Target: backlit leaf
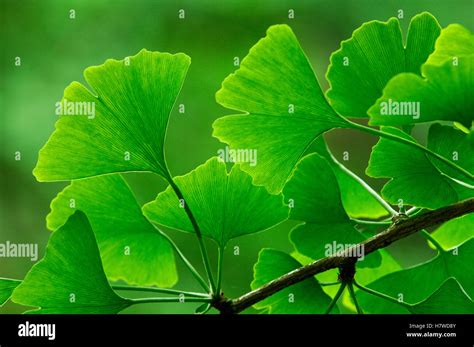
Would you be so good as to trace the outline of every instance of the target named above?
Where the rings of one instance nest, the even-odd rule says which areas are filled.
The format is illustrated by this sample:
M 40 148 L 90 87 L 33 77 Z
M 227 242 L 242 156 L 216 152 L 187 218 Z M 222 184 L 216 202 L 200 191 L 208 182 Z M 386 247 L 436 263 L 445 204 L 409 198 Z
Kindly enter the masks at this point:
M 408 308 L 411 313 L 420 314 L 474 314 L 474 303 L 465 292 L 457 281 L 453 278 L 450 278 L 442 284 L 440 288 L 429 297 L 423 301 Z
M 315 153 L 314 153 L 304 157 L 298 164 L 292 176 L 285 187 L 283 193 L 286 201 L 291 208 L 290 219 L 302 221 L 306 223 L 298 225 L 291 231 L 290 238 L 298 252 L 313 259 L 318 259 L 333 255 L 341 250 L 366 239 L 355 227 L 357 225 L 347 215 L 342 204 L 337 180 L 327 160 Z M 380 262 L 380 256 L 370 257 L 370 261 L 365 266 L 378 266 Z M 362 249 L 360 256 L 363 256 Z
M 74 181 L 61 192 L 51 203 L 51 211 L 47 218 L 47 225 L 50 230 L 55 230 L 66 222 L 69 217 L 78 209 L 86 213 L 97 239 L 105 271 L 110 280 L 122 280 L 134 285 L 168 287 L 173 286 L 177 281 L 177 275 L 174 258 L 173 250 L 166 238 L 143 216 L 141 209 L 127 184 L 120 175 L 105 175 L 92 178 Z
M 394 76 L 403 72 L 409 72 L 420 75 L 420 67 L 433 51 L 435 42 L 440 32 L 440 26 L 433 16 L 425 12 L 413 17 L 408 30 L 405 48 L 399 22 L 397 18 L 392 18 L 386 22 L 372 21 L 364 24 L 354 32 L 351 38 L 341 43 L 341 48 L 331 55 L 327 78 L 331 87 L 326 94 L 335 110 L 347 117 L 367 117 L 367 111 L 381 95 L 386 84 Z
M 469 297 L 473 298 L 474 292 L 474 278 L 471 273 L 474 251 L 474 240 L 472 238 L 458 247 L 442 252 L 427 262 L 399 271 L 386 275 L 367 285 L 368 287 L 392 297 L 403 301 L 410 304 L 415 304 L 424 300 L 435 292 L 448 278 L 453 277 L 457 280 Z M 357 291 L 359 302 L 364 309 L 371 313 L 407 313 L 407 309 L 399 305 L 378 297 L 372 295 L 362 291 Z
M 428 157 L 426 153 L 408 145 L 381 138 L 373 148 L 366 172 L 371 177 L 386 177 L 393 178 L 382 188 L 382 195 L 390 202 L 396 205 L 401 198 L 405 204 L 434 209 L 474 196 L 474 191 L 455 182 L 446 175 L 451 173 L 457 176 L 457 172 L 452 172 L 451 168 Z M 473 137 L 451 127 L 433 124 L 430 129 L 428 137 L 428 147 L 434 151 L 439 151 L 449 159 L 470 172 L 474 171 L 472 164 L 473 152 Z M 384 127 L 384 131 L 416 142 L 412 137 L 396 128 Z M 446 172 L 442 173 L 438 168 L 442 168 Z M 452 156 L 455 151 L 457 156 Z
M 12 300 L 17 303 L 28 306 L 32 306 L 41 308 L 31 313 L 72 313 L 76 314 L 97 313 L 105 314 L 116 313 L 130 305 L 131 301 L 121 298 L 113 291 L 108 282 L 104 272 L 94 234 L 86 217 L 82 212 L 77 211 L 70 217 L 66 223 L 51 235 L 46 250 L 44 258 L 32 267 L 21 284 L 13 292 Z
M 422 76 L 412 73 L 403 73 L 396 76 L 388 82 L 381 96 L 369 110 L 370 124 L 379 125 L 402 125 L 440 120 L 457 121 L 470 129 L 474 116 L 474 100 L 472 96 L 474 92 L 474 35 L 460 25 L 452 25 L 442 31 L 436 43 L 436 48 L 426 64 L 422 65 Z
M 182 204 L 188 204 L 204 236 L 208 236 L 214 240 L 223 248 L 230 239 L 246 234 L 253 233 L 267 229 L 287 219 L 288 215 L 288 207 L 283 204 L 283 199 L 281 195 L 270 195 L 265 188 L 253 186 L 251 176 L 240 170 L 239 165 L 234 165 L 228 174 L 225 163 L 214 157 L 184 176 L 175 177 L 175 182 L 182 192 L 185 200 L 181 203 L 170 185 L 164 192 L 160 193 L 154 201 L 147 204 L 143 207 L 144 214 L 152 221 L 165 226 L 184 231 L 193 232 L 193 228 L 186 214 Z
M 276 25 L 269 28 L 266 37 L 262 39 L 253 47 L 236 72 L 226 78 L 216 96 L 217 102 L 228 108 L 248 113 L 223 117 L 215 121 L 213 135 L 234 149 L 255 149 L 259 155 L 257 165 L 243 162 L 240 167 L 252 176 L 256 185 L 264 185 L 272 193 L 280 192 L 295 165 L 306 149 L 320 134 L 333 128 L 349 126 L 347 122 L 333 111 L 327 102 L 311 67 L 292 30 L 286 25 Z
M 33 173 L 39 181 L 53 181 L 83 178 L 107 173 L 131 171 L 151 171 L 166 177 L 167 173 L 163 149 L 169 114 L 182 85 L 190 61 L 189 57 L 181 53 L 173 55 L 166 53 L 153 52 L 142 50 L 135 56 L 123 61 L 107 60 L 103 65 L 90 67 L 83 72 L 90 89 L 77 82 L 73 82 L 65 89 L 63 101 L 78 103 L 72 105 L 94 105 L 95 111 L 94 116 L 81 114 L 80 109 L 74 109 L 71 115 L 61 115 L 56 123 L 56 129 L 40 152 L 38 162 Z

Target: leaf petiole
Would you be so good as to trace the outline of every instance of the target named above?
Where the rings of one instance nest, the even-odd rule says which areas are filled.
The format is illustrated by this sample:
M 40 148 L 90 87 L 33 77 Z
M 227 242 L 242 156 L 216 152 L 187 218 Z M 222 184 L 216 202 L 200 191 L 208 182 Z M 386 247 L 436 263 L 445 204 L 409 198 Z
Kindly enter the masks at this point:
M 349 282 L 348 285 L 349 292 L 353 302 L 356 308 L 358 314 L 363 314 L 363 312 L 359 305 L 354 291 L 352 282 Z
M 168 235 L 163 232 L 157 227 L 154 225 L 155 229 L 157 229 L 168 241 L 174 249 L 183 262 L 190 271 L 191 273 L 200 284 L 206 292 L 209 292 L 210 290 L 209 286 L 199 273 L 194 267 L 191 263 L 181 251 L 176 244 Z
M 210 302 L 213 300 L 210 298 L 197 298 L 193 297 L 189 298 L 171 297 L 154 297 L 150 298 L 129 299 L 127 300 L 131 300 L 133 304 L 155 303 L 166 303 L 173 302 L 177 303 L 180 302 L 184 303 L 191 302 Z
M 344 290 L 346 286 L 346 284 L 344 281 L 340 286 L 336 294 L 331 303 L 327 309 L 325 313 L 325 314 L 329 314 L 337 303 Z
M 342 164 L 330 153 L 331 157 L 336 164 L 345 172 L 353 178 L 366 189 L 366 191 L 370 194 L 389 212 L 391 216 L 395 216 L 399 214 L 398 213 L 395 209 L 392 208 L 390 204 L 385 201 L 380 195 L 361 178 Z
M 222 273 L 224 253 L 224 247 L 219 246 L 218 257 L 217 279 L 217 284 L 216 295 L 220 295 L 222 278 Z
M 431 156 L 441 161 L 445 164 L 456 170 L 461 173 L 467 178 L 471 181 L 474 180 L 474 175 L 458 165 L 435 152 L 432 151 L 424 146 L 420 144 L 395 135 L 350 121 L 351 120 L 347 120 L 351 127 L 376 136 L 381 137 L 401 143 L 421 150 Z M 455 180 L 458 184 L 462 181 Z
M 112 285 L 113 290 L 130 291 L 153 292 L 165 294 L 183 295 L 185 296 L 201 298 L 210 298 L 209 294 L 176 290 L 176 289 L 161 288 L 149 287 L 136 286 L 118 285 Z
M 402 306 L 407 308 L 411 306 L 411 305 L 402 301 L 402 302 L 394 298 L 387 295 L 374 290 L 363 286 L 359 284 L 354 280 L 353 283 L 356 287 L 372 295 L 377 296 L 381 298 L 391 302 Z
M 184 207 L 185 211 L 189 218 L 197 237 L 199 243 L 201 254 L 205 268 L 209 281 L 211 293 L 216 293 L 216 287 L 212 273 L 210 262 L 205 244 L 200 229 L 194 216 L 188 205 L 185 201 L 184 196 L 179 188 L 168 173 L 168 182 L 174 191 L 178 198 L 180 200 L 184 201 Z
M 362 220 L 354 218 L 351 218 L 351 220 L 359 224 L 370 225 L 391 225 L 392 223 L 392 222 L 388 220 L 386 221 L 378 221 L 366 220 Z
M 420 213 L 423 209 L 424 208 L 418 208 L 420 207 L 413 206 L 413 207 L 407 210 L 405 214 L 408 216 L 412 216 L 411 217 L 415 216 Z

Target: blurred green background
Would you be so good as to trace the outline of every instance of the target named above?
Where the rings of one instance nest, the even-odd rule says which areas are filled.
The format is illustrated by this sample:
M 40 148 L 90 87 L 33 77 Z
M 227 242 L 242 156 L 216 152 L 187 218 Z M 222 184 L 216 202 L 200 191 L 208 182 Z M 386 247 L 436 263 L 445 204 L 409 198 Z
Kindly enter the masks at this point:
M 328 87 L 325 76 L 330 54 L 339 48 L 340 41 L 349 38 L 352 32 L 364 22 L 376 19 L 384 21 L 403 10 L 402 28 L 406 30 L 411 17 L 419 12 L 428 11 L 435 15 L 443 27 L 454 21 L 474 30 L 474 1 L 430 0 L 387 1 L 371 0 L 344 1 L 324 0 L 303 1 L 207 0 L 172 1 L 168 0 L 104 1 L 0 0 L 1 50 L 0 83 L 1 136 L 0 158 L 1 162 L 0 241 L 38 243 L 41 258 L 50 233 L 45 226 L 45 217 L 49 211 L 49 203 L 67 183 L 38 183 L 31 174 L 38 152 L 53 131 L 56 118 L 54 104 L 61 99 L 64 88 L 72 81 L 84 82 L 82 71 L 88 66 L 101 64 L 108 58 L 120 59 L 135 54 L 142 48 L 166 52 L 183 52 L 192 57 L 192 64 L 177 104 L 184 103 L 187 111 L 180 115 L 175 108 L 171 115 L 166 145 L 167 159 L 173 175 L 184 174 L 214 155 L 223 145 L 211 136 L 213 120 L 221 116 L 233 113 L 216 104 L 214 96 L 224 78 L 235 70 L 234 57 L 242 59 L 271 24 L 286 23 L 293 28 L 311 62 L 324 90 Z M 287 235 L 293 223 L 288 222 L 269 231 L 242 237 L 229 243 L 225 255 L 223 288 L 227 296 L 237 296 L 249 290 L 253 266 L 262 247 L 292 251 Z M 345 130 L 331 132 L 326 137 L 337 158 L 341 158 L 343 151 L 350 151 L 349 168 L 362 176 L 375 138 Z M 140 204 L 153 200 L 165 187 L 164 181 L 154 174 L 125 174 Z M 424 242 L 415 236 L 388 248 L 403 265 L 408 266 L 433 256 Z M 33 263 L 28 259 L 0 258 L 0 277 L 23 278 Z M 133 306 L 125 312 L 192 313 L 196 304 L 154 304 Z M 187 256 L 201 269 L 199 250 L 193 235 L 169 231 Z M 176 287 L 185 290 L 199 289 L 182 264 L 178 262 L 180 280 Z M 7 302 L 0 313 L 16 313 L 24 311 L 24 307 Z M 368 179 L 374 187 L 380 188 L 385 181 Z M 427 128 L 419 126 L 415 133 L 422 138 Z M 240 256 L 233 256 L 234 245 L 240 246 Z M 185 19 L 178 19 L 179 9 L 185 9 Z M 15 57 L 21 57 L 21 67 L 14 66 Z M 288 19 L 289 8 L 294 10 L 295 19 Z M 15 161 L 15 151 L 21 151 L 21 161 Z M 75 9 L 75 19 L 69 19 L 70 9 Z

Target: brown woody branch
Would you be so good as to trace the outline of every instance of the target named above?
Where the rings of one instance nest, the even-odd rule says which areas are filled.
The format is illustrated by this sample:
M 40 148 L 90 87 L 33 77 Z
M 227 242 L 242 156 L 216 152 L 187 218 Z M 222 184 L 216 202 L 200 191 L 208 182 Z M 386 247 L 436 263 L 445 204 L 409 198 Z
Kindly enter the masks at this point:
M 428 212 L 411 218 L 401 218 L 394 220 L 394 222 L 388 229 L 368 239 L 363 242 L 348 249 L 339 256 L 328 257 L 320 259 L 292 271 L 275 279 L 259 288 L 254 290 L 235 299 L 228 299 L 223 297 L 211 304 L 223 314 L 233 314 L 238 313 L 274 294 L 294 284 L 298 283 L 315 275 L 336 268 L 343 268 L 354 263 L 356 259 L 348 255 L 357 254 L 356 250 L 363 245 L 365 256 L 379 249 L 384 248 L 396 241 L 406 237 L 426 228 L 434 226 L 469 213 L 474 212 L 474 197 L 451 205 L 434 210 Z

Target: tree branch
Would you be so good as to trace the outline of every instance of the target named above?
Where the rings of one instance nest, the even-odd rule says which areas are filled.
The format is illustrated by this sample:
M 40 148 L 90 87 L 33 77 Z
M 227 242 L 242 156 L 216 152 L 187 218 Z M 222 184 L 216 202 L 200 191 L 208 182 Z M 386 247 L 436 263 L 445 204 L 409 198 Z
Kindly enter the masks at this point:
M 259 288 L 254 290 L 235 299 L 228 299 L 223 297 L 219 300 L 215 300 L 211 305 L 224 314 L 233 314 L 238 313 L 246 309 L 272 295 L 292 285 L 312 277 L 317 274 L 335 268 L 343 268 L 355 263 L 356 259 L 348 255 L 359 254 L 356 252 L 363 244 L 365 256 L 379 249 L 384 248 L 396 241 L 411 235 L 423 229 L 434 226 L 469 213 L 474 212 L 474 197 L 439 209 L 430 211 L 423 214 L 412 217 L 403 217 L 399 219 L 394 219 L 394 223 L 384 231 L 362 242 L 347 249 L 338 256 L 328 257 L 320 259 L 292 271 L 275 279 Z

